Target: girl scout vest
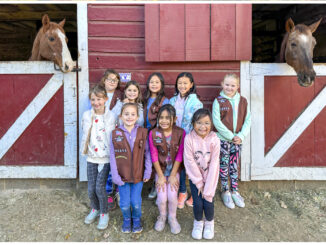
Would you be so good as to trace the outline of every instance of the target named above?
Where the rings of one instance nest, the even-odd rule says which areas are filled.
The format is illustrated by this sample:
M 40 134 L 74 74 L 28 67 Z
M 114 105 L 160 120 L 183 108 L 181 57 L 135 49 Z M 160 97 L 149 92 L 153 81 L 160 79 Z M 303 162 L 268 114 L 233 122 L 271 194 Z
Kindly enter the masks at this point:
M 110 106 L 109 108 L 111 111 L 116 104 L 119 98 L 120 101 L 121 99 L 122 94 L 120 90 L 116 89 L 114 92 L 112 99 L 110 103 Z
M 233 111 L 232 106 L 228 99 L 225 98 L 221 96 L 220 95 L 217 99 L 218 102 L 220 107 L 220 114 L 222 123 L 232 132 L 233 132 Z M 238 133 L 241 129 L 245 120 L 245 118 L 247 114 L 247 100 L 243 97 L 241 95 L 238 107 L 238 113 L 236 131 L 235 133 Z
M 124 133 L 120 128 L 118 128 L 112 131 L 112 140 L 114 148 L 116 161 L 118 172 L 121 177 L 122 181 L 129 183 L 137 183 L 143 181 L 144 167 L 144 160 L 145 146 L 147 138 L 147 129 L 140 127 L 137 130 L 136 140 L 135 138 L 133 151 L 132 151 Z
M 152 103 L 148 111 L 147 110 L 147 103 L 145 103 L 144 108 L 144 127 L 146 128 L 147 121 L 146 119 L 148 113 L 148 119 L 150 123 L 152 126 L 152 128 L 156 126 L 157 120 L 157 116 L 160 108 L 161 108 L 164 101 L 166 97 L 164 96 L 163 96 L 158 106 L 155 103 L 155 101 Z
M 163 174 L 166 168 L 166 163 L 165 161 L 168 155 L 168 149 L 166 139 L 163 132 L 164 131 L 159 128 L 154 128 L 152 131 L 152 138 L 154 146 L 156 147 L 158 151 L 158 152 L 159 161 Z M 184 130 L 183 129 L 179 127 L 174 125 L 172 131 L 172 135 L 170 145 L 170 154 L 173 165 L 180 146 Z M 181 167 L 179 167 L 179 172 L 181 169 Z

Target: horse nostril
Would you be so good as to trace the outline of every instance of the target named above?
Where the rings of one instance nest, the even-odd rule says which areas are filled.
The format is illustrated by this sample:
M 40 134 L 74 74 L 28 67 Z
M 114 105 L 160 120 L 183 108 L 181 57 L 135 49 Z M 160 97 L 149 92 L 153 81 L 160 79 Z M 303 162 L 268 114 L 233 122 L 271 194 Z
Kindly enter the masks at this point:
M 67 64 L 65 64 L 65 70 L 68 70 L 69 68 Z

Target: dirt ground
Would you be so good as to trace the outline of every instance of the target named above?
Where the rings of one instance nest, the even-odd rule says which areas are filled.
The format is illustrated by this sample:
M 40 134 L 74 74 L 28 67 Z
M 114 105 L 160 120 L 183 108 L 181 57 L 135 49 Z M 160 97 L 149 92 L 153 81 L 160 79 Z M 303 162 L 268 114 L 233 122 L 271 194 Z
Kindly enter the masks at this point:
M 76 190 L 5 190 L 0 193 L 0 242 L 6 242 L 40 241 L 47 242 L 61 241 L 74 242 L 137 241 L 176 242 L 194 241 L 191 237 L 193 218 L 192 208 L 186 207 L 176 213 L 182 228 L 181 234 L 175 235 L 171 234 L 168 224 L 162 233 L 156 232 L 153 228 L 158 214 L 158 210 L 153 201 L 147 199 L 148 186 L 145 186 L 143 192 L 143 221 L 144 229 L 141 234 L 124 234 L 119 231 L 122 223 L 122 217 L 119 207 L 110 213 L 109 227 L 103 231 L 98 231 L 95 223 L 86 226 L 83 221 L 89 210 L 89 202 L 86 189 Z M 227 209 L 222 203 L 218 191 L 215 200 L 215 234 L 214 241 L 238 242 L 243 241 L 248 242 L 255 241 L 263 242 L 272 241 L 276 242 L 309 241 L 321 242 L 326 240 L 326 190 L 271 191 L 247 190 L 242 192 L 246 202 L 246 208 Z

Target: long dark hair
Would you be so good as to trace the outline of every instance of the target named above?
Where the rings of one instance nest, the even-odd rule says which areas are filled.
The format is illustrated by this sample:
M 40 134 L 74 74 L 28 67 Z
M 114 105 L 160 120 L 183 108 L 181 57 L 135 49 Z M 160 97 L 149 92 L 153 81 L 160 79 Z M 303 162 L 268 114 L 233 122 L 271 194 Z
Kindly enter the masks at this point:
M 175 95 L 178 95 L 180 93 L 178 89 L 177 82 L 178 84 L 178 79 L 182 77 L 186 77 L 189 78 L 190 82 L 194 85 L 192 87 L 188 92 L 185 97 L 185 99 L 191 94 L 196 94 L 199 99 L 199 96 L 196 91 L 196 87 L 193 76 L 191 73 L 187 72 L 183 72 L 179 74 L 176 79 L 175 88 Z
M 206 108 L 201 108 L 197 110 L 194 114 L 192 118 L 192 121 L 191 122 L 194 129 L 194 124 L 199 120 L 204 117 L 207 116 L 209 117 L 211 124 L 211 132 L 213 129 L 213 122 L 211 112 Z
M 148 104 L 147 103 L 151 95 L 151 92 L 149 88 L 149 84 L 152 77 L 157 76 L 159 79 L 161 83 L 161 88 L 159 92 L 157 94 L 155 101 L 153 102 L 155 106 L 157 106 L 159 105 L 161 100 L 165 95 L 164 88 L 164 83 L 165 85 L 164 79 L 162 74 L 158 72 L 154 72 L 149 76 L 147 80 L 145 93 L 144 100 L 144 104 Z
M 157 121 L 156 126 L 159 127 L 159 119 L 161 115 L 164 112 L 162 111 L 167 111 L 167 112 L 169 116 L 170 118 L 171 116 L 172 126 L 175 124 L 174 121 L 176 117 L 176 111 L 174 107 L 170 104 L 166 104 L 162 106 L 159 111 L 157 117 Z

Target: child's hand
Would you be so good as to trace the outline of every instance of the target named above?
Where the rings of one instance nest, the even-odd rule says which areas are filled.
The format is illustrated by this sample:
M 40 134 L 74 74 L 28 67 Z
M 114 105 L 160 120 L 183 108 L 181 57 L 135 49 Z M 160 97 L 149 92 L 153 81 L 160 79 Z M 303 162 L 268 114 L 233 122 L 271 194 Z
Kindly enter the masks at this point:
M 234 138 L 232 140 L 233 143 L 237 144 L 241 144 L 242 142 L 241 138 L 237 136 L 234 136 Z
M 145 183 L 149 181 L 150 180 L 145 178 L 144 177 L 143 182 L 145 182 Z
M 157 181 L 156 186 L 158 190 L 156 191 L 160 192 L 161 189 L 163 193 L 164 192 L 166 183 L 166 177 L 164 176 L 160 176 Z
M 173 190 L 173 189 L 177 192 L 179 188 L 179 182 L 176 176 L 174 175 L 170 175 L 168 179 L 168 181 L 171 187 L 172 192 Z
M 199 188 L 201 189 L 198 189 L 198 196 L 203 193 L 203 188 Z

